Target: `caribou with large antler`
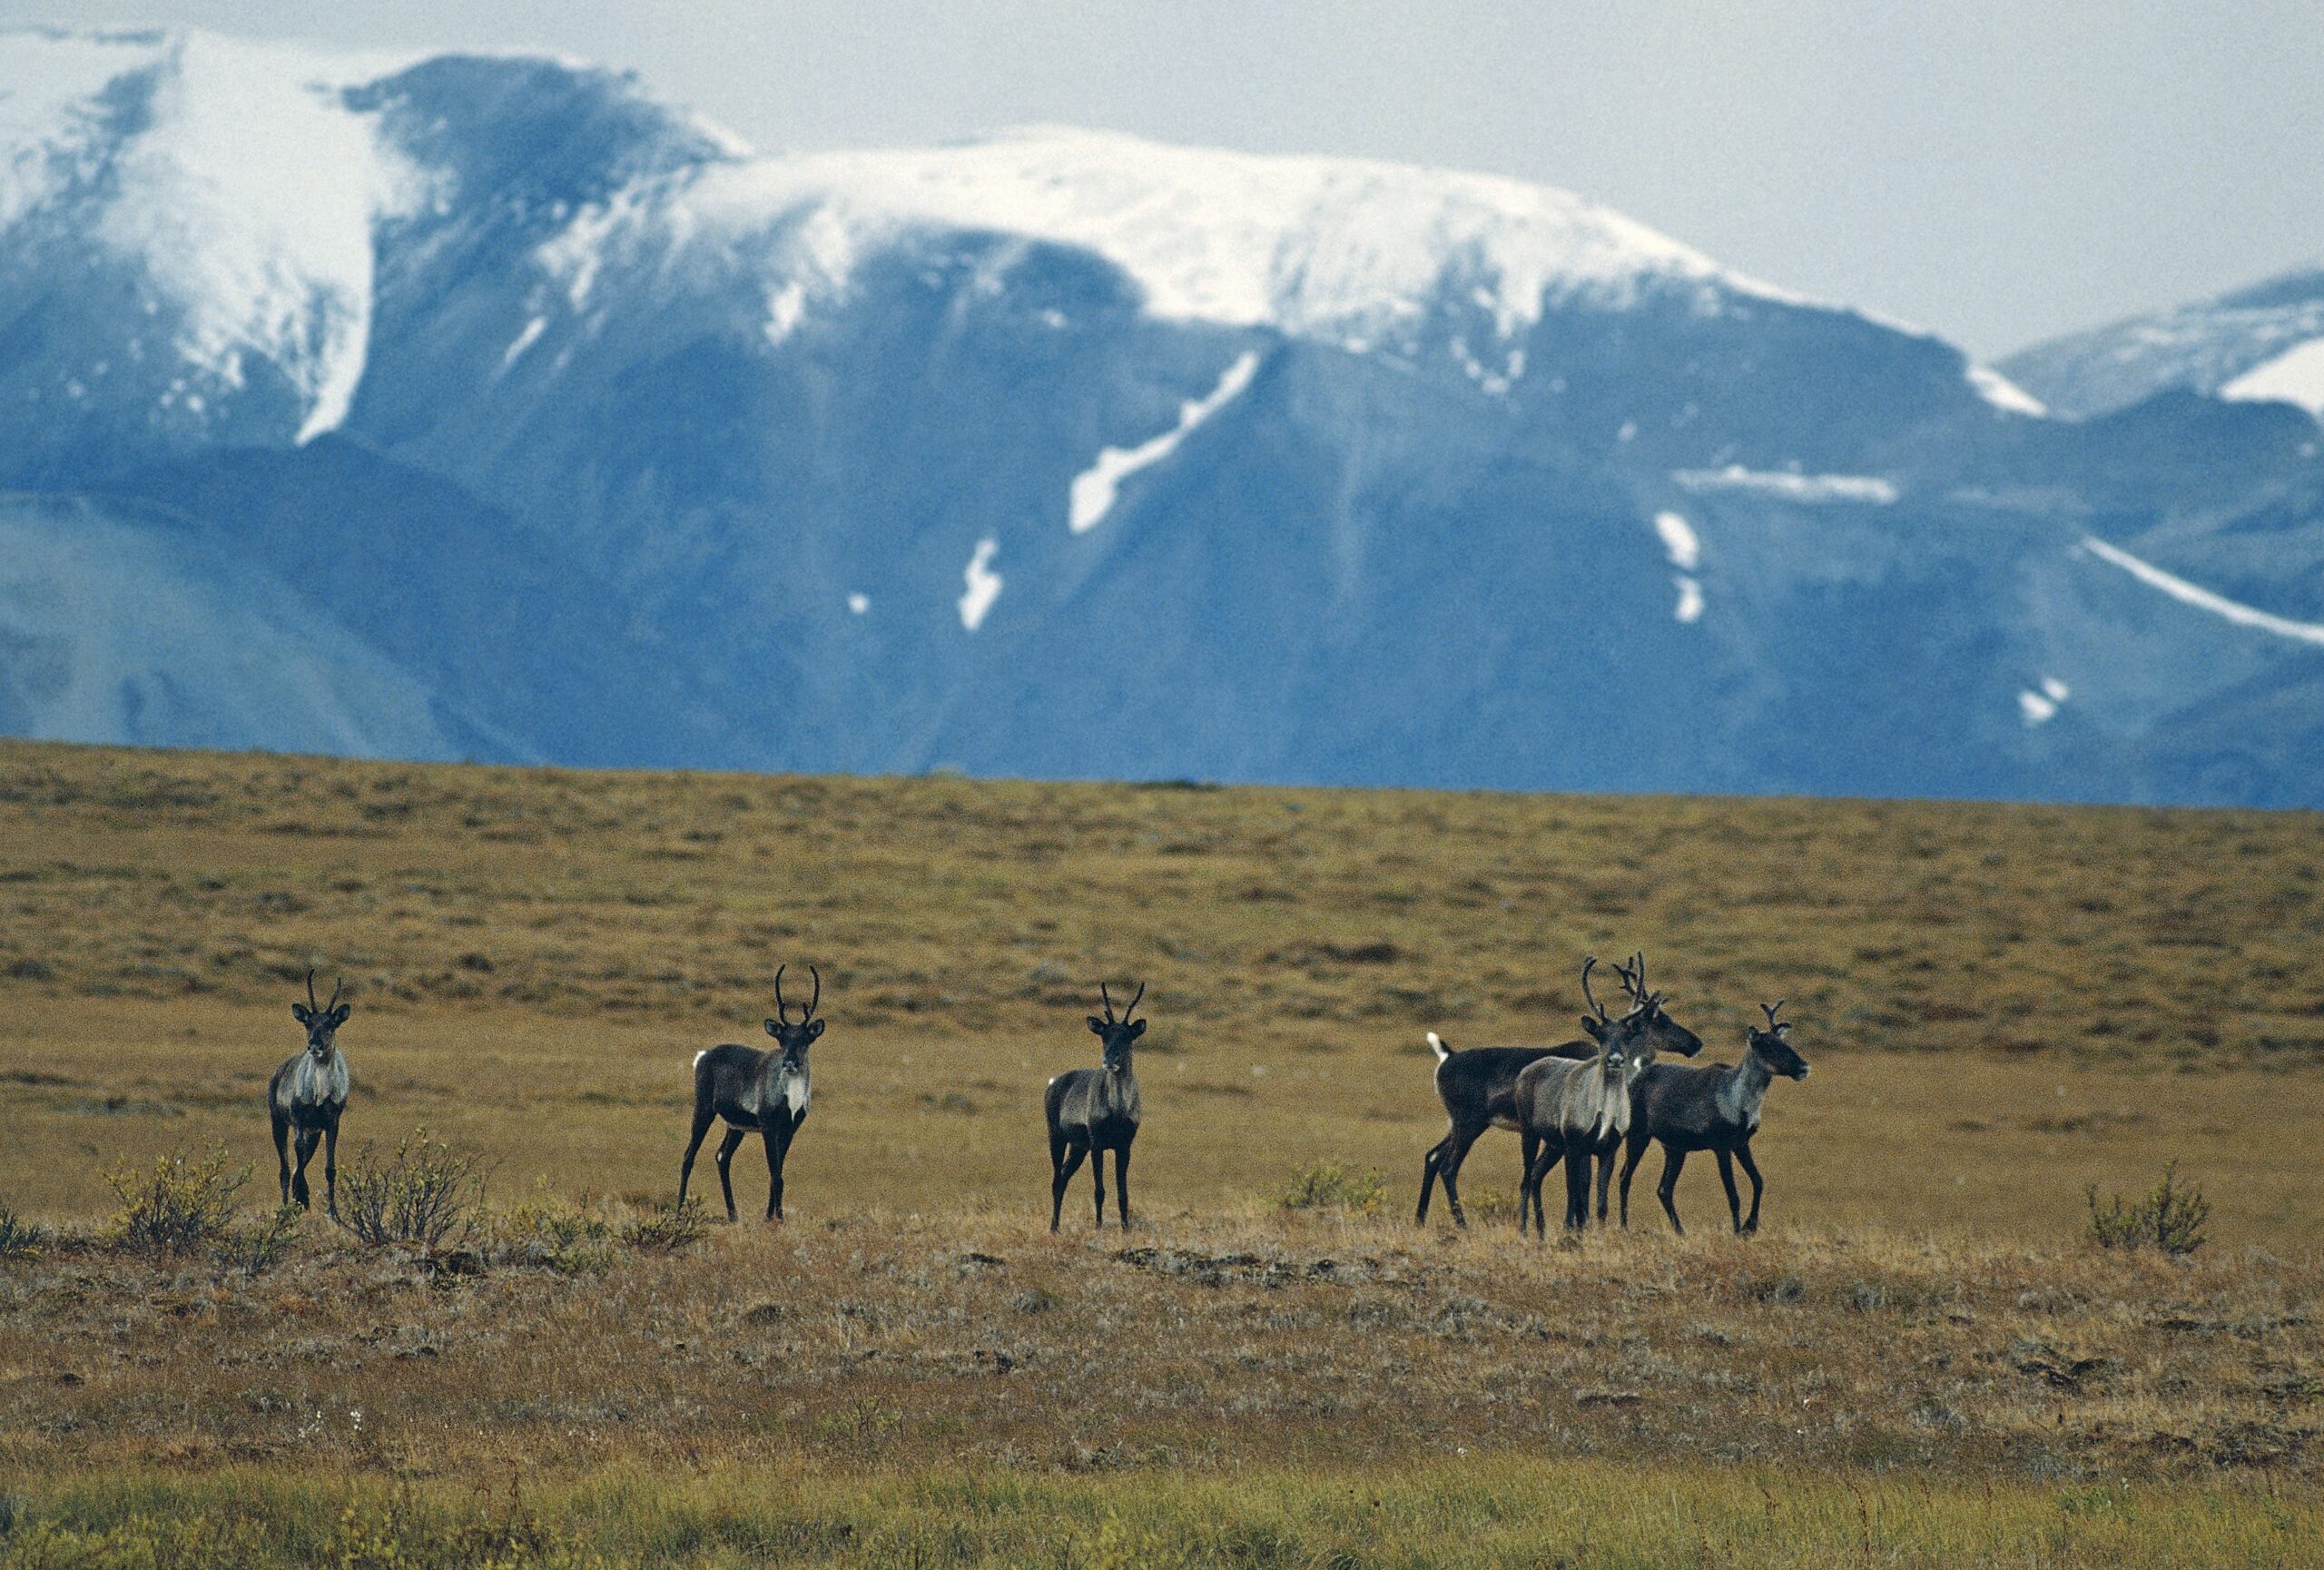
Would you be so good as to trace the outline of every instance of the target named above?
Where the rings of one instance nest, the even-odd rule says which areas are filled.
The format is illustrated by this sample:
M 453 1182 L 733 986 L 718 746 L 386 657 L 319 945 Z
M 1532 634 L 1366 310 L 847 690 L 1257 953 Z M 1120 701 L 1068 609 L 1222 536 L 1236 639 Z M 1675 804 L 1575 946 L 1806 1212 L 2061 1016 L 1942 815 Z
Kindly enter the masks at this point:
M 1130 1225 L 1127 1178 L 1131 1149 L 1140 1125 L 1141 1100 L 1133 1068 L 1133 1045 L 1147 1025 L 1132 1018 L 1145 990 L 1144 982 L 1118 1020 L 1104 982 L 1100 983 L 1105 1017 L 1088 1016 L 1088 1025 L 1103 1043 L 1101 1066 L 1070 1071 L 1051 1080 L 1045 1092 L 1045 1109 L 1052 1165 L 1052 1232 L 1059 1229 L 1063 1197 L 1069 1180 L 1086 1157 L 1092 1157 L 1097 1226 L 1102 1230 L 1105 1211 L 1104 1158 L 1108 1150 L 1115 1155 L 1119 1221 L 1124 1230 Z
M 723 1119 L 728 1126 L 715 1157 L 728 1222 L 738 1219 L 730 1171 L 732 1157 L 749 1131 L 762 1133 L 771 1174 L 767 1219 L 783 1220 L 783 1168 L 790 1145 L 807 1117 L 812 1099 L 808 1050 L 823 1032 L 826 1023 L 815 1015 L 820 1003 L 820 975 L 811 963 L 813 992 L 796 1022 L 792 1021 L 780 985 L 786 967 L 780 967 L 774 982 L 778 1017 L 764 1020 L 764 1031 L 779 1043 L 773 1052 L 727 1042 L 696 1054 L 694 1064 L 695 1100 L 691 1134 L 682 1165 L 678 1202 L 683 1207 L 696 1155 L 713 1121 Z
M 308 1033 L 307 1047 L 277 1068 L 269 1083 L 268 1104 L 273 1140 L 278 1152 L 282 1203 L 310 1209 L 310 1196 L 305 1172 L 320 1140 L 325 1149 L 328 1211 L 335 1217 L 336 1142 L 340 1119 L 352 1088 L 348 1061 L 335 1045 L 335 1032 L 351 1013 L 351 1005 L 342 1005 L 343 977 L 328 1006 L 316 1003 L 312 969 L 306 976 L 307 1002 L 291 1006 L 294 1017 Z M 298 1160 L 295 1174 L 290 1161 L 290 1148 L 294 1130 Z
M 1582 1024 L 1598 1046 L 1590 1060 L 1578 1061 L 1552 1054 L 1521 1071 L 1512 1093 L 1515 1122 L 1526 1150 L 1526 1173 L 1521 1194 L 1521 1232 L 1529 1209 L 1541 1235 L 1547 1236 L 1541 1190 L 1546 1173 L 1562 1159 L 1567 1162 L 1565 1226 L 1578 1229 L 1587 1222 L 1590 1158 L 1617 1146 L 1630 1124 L 1632 1085 L 1642 1064 L 1653 1057 L 1646 1005 L 1638 1003 L 1619 1018 L 1610 1015 L 1590 992 L 1585 963 L 1582 988 L 1596 1017 L 1584 1016 Z
M 1414 1219 L 1425 1224 L 1434 1185 L 1441 1178 L 1456 1226 L 1466 1227 L 1456 1180 L 1471 1147 L 1489 1128 L 1518 1128 L 1512 1097 L 1517 1077 L 1533 1062 L 1551 1057 L 1585 1061 L 1598 1056 L 1600 1049 L 1595 1039 L 1573 1041 L 1555 1046 L 1452 1048 L 1433 1031 L 1426 1037 L 1437 1059 L 1435 1087 L 1448 1116 L 1448 1132 L 1424 1157 L 1423 1187 Z M 1661 996 L 1646 991 L 1644 957 L 1641 952 L 1617 968 L 1636 1008 L 1644 1006 L 1647 1038 L 1655 1051 L 1690 1056 L 1701 1050 L 1700 1039 L 1667 1015 Z M 1581 971 L 1584 996 L 1598 1021 L 1609 1018 L 1590 991 L 1590 977 L 1598 961 L 1590 955 Z M 1527 1201 L 1523 1180 L 1536 1153 L 1529 1147 L 1521 1173 L 1521 1206 Z
M 1621 1220 L 1626 1228 L 1630 1180 L 1649 1140 L 1662 1143 L 1666 1160 L 1657 1193 L 1675 1230 L 1684 1233 L 1675 1203 L 1675 1187 L 1689 1152 L 1708 1150 L 1715 1154 L 1738 1234 L 1758 1230 L 1763 1182 L 1749 1146 L 1759 1127 L 1766 1092 L 1774 1077 L 1805 1080 L 1810 1066 L 1787 1039 L 1790 1024 L 1777 1018 L 1783 1002 L 1761 1005 L 1768 1027 L 1747 1029 L 1747 1051 L 1741 1064 L 1696 1068 L 1659 1064 L 1646 1069 L 1633 1087 L 1633 1108 L 1621 1176 Z M 1742 1211 L 1732 1167 L 1739 1160 L 1753 1186 L 1748 1218 Z

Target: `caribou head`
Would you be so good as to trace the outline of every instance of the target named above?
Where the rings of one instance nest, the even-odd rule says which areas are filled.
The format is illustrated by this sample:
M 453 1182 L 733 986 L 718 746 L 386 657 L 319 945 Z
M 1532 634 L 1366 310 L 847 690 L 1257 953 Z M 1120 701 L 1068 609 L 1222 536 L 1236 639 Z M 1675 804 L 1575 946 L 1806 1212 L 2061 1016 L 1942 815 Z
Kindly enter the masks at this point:
M 1105 1016 L 1088 1016 L 1088 1027 L 1103 1042 L 1103 1063 L 1107 1071 L 1119 1073 L 1130 1069 L 1132 1045 L 1145 1032 L 1147 1022 L 1132 1018 L 1147 986 L 1140 982 L 1137 993 L 1117 1020 L 1105 982 L 1100 987 Z
M 1787 1040 L 1791 1022 L 1778 1021 L 1777 1016 L 1785 1000 L 1778 1000 L 1776 1003 L 1760 1005 L 1768 1020 L 1768 1029 L 1750 1027 L 1747 1030 L 1747 1050 L 1772 1075 L 1780 1075 L 1797 1081 L 1805 1079 L 1809 1074 L 1809 1064 Z
M 314 973 L 310 968 L 306 976 L 307 1003 L 294 1003 L 291 1011 L 295 1018 L 308 1032 L 308 1052 L 319 1061 L 328 1061 L 335 1049 L 334 1041 L 336 1030 L 350 1016 L 351 1005 L 342 1005 L 340 1001 L 343 989 L 343 977 L 339 980 L 329 1005 L 318 1005 L 315 1001 Z
M 1594 995 L 1590 978 L 1598 962 L 1596 955 L 1588 955 L 1582 967 L 1581 982 L 1585 999 L 1592 1012 L 1581 1017 L 1581 1027 L 1600 1047 L 1598 1061 L 1600 1073 L 1630 1079 L 1655 1055 L 1647 1010 L 1636 1004 L 1622 1016 L 1613 1016 Z
M 810 966 L 814 989 L 796 1022 L 790 1020 L 789 1006 L 783 1000 L 781 982 L 787 965 L 779 967 L 774 988 L 779 1015 L 763 1021 L 766 1032 L 776 1040 L 781 1049 L 782 1063 L 785 1069 L 799 1069 L 804 1066 L 809 1047 L 824 1032 L 825 1022 L 815 1015 L 820 1001 L 820 975 L 813 964 Z
M 1644 1013 L 1646 1032 L 1656 1052 L 1668 1052 L 1682 1057 L 1691 1057 L 1702 1051 L 1701 1038 L 1672 1019 L 1666 1010 L 1669 994 L 1649 990 L 1646 980 L 1646 963 L 1641 950 L 1626 963 L 1618 963 L 1617 972 L 1635 1011 Z

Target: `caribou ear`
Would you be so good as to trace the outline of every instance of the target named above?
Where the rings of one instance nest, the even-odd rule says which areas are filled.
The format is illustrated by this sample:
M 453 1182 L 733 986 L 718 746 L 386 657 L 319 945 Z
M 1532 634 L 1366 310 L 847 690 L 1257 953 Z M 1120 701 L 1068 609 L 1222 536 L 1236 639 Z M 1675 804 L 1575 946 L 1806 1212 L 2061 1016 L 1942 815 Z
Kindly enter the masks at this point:
M 1144 1033 L 1147 1027 L 1147 1022 L 1144 1020 L 1136 1021 L 1130 1033 L 1134 1040 Z
M 1107 1022 L 1097 1016 L 1087 1016 L 1088 1023 L 1093 1033 L 1103 1035 L 1107 1028 Z
M 330 1020 L 334 1027 L 344 1023 L 351 1013 L 351 1005 L 342 1004 L 331 1012 Z
M 809 1027 L 808 1040 L 812 1042 L 819 1038 L 823 1032 L 825 1026 L 825 1022 L 821 1019 L 815 1019 Z
M 303 1025 L 309 1024 L 312 1017 L 306 1005 L 294 1002 L 291 1011 L 297 1022 Z
M 1605 1039 L 1606 1026 L 1590 1015 L 1582 1015 L 1580 1020 L 1581 1027 L 1592 1040 L 1601 1042 Z
M 769 1036 L 779 1036 L 779 1028 L 777 1020 L 770 1018 L 763 1021 L 764 1028 Z

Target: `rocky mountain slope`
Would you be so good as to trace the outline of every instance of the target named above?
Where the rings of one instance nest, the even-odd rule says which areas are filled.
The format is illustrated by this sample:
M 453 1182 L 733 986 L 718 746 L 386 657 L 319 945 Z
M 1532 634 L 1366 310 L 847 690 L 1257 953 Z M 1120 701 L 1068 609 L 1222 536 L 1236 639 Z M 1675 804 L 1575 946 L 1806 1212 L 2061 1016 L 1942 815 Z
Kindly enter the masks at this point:
M 2297 405 L 2171 391 L 2073 420 L 1938 339 L 1763 285 L 1578 196 L 1505 180 L 1344 160 L 1265 158 L 1043 127 L 942 149 L 762 157 L 619 74 L 536 58 L 333 59 L 196 34 L 0 37 L 0 476 L 27 564 L 0 588 L 0 728 L 37 735 L 599 763 L 1472 785 L 2316 803 L 2324 738 L 2324 479 L 2316 420 Z M 123 597 L 65 596 L 63 561 L 135 558 L 136 604 L 180 607 L 159 639 Z M 228 673 L 310 670 L 329 703 Z M 148 676 L 181 696 L 160 706 L 123 696 Z

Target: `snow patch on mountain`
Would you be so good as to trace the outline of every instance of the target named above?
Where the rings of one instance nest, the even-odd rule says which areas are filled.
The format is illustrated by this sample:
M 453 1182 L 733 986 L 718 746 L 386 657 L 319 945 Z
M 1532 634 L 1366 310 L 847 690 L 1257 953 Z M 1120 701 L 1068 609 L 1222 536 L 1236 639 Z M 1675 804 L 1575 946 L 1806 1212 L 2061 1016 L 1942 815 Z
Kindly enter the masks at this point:
M 2292 403 L 2324 420 L 2324 336 L 2310 340 L 2245 372 L 2219 389 L 2220 397 L 2235 400 L 2274 400 Z
M 2054 717 L 2060 707 L 2072 696 L 2068 685 L 2053 676 L 2043 676 L 2035 687 L 2022 689 L 2017 696 L 2022 720 L 2028 728 L 2038 726 Z
M 1700 561 L 1700 541 L 1694 529 L 1683 516 L 1674 511 L 1664 510 L 1657 513 L 1653 522 L 1670 565 L 1687 573 L 1696 570 Z
M 1806 474 L 1786 470 L 1754 470 L 1732 464 L 1720 469 L 1675 471 L 1670 478 L 1684 488 L 1697 491 L 1737 490 L 1759 494 L 1795 502 L 1812 504 L 1846 503 L 1888 505 L 1899 500 L 1900 491 L 1892 482 L 1877 477 L 1837 474 Z
M 1972 388 L 1990 405 L 2004 411 L 2039 418 L 2048 416 L 2048 406 L 2001 374 L 1990 368 L 1972 363 L 1965 373 Z
M 175 349 L 215 390 L 241 388 L 251 355 L 274 362 L 307 403 L 298 441 L 336 428 L 345 417 L 366 363 L 373 291 L 373 222 L 424 201 L 428 182 L 380 142 L 373 118 L 348 109 L 343 91 L 395 64 L 379 55 L 338 56 L 190 31 L 83 35 L 18 32 L 0 38 L 0 232 L 64 202 L 95 205 L 89 229 L 97 242 L 129 261 L 174 317 Z
M 1003 579 L 990 566 L 998 552 L 998 540 L 989 537 L 979 541 L 963 574 L 965 588 L 958 602 L 960 618 L 965 630 L 972 634 L 980 628 L 1003 588 Z
M 1095 528 L 1109 513 L 1117 499 L 1120 481 L 1167 459 L 1186 438 L 1249 386 L 1260 361 L 1256 351 L 1246 351 L 1229 366 L 1208 395 L 1183 402 L 1176 427 L 1130 449 L 1103 448 L 1091 468 L 1076 476 L 1068 489 L 1068 528 L 1077 536 Z
M 501 363 L 503 370 L 509 368 L 537 341 L 547 328 L 547 318 L 536 316 L 530 319 L 504 351 Z
M 1117 133 L 1041 127 L 937 149 L 829 153 L 724 163 L 667 190 L 660 220 L 672 233 L 732 244 L 787 231 L 809 212 L 827 213 L 849 236 L 812 260 L 823 283 L 843 282 L 848 261 L 918 228 L 1017 234 L 1097 252 L 1135 280 L 1152 315 L 1366 344 L 1423 314 L 1428 301 L 1457 284 L 1462 299 L 1481 296 L 1503 338 L 1538 321 L 1544 298 L 1585 294 L 1620 304 L 1654 280 L 1773 300 L 1793 298 L 1723 269 L 1688 247 L 1566 192 L 1508 179 L 1349 159 L 1274 156 L 1163 145 Z
M 2237 602 L 2169 573 L 2096 537 L 2084 534 L 2080 542 L 2081 548 L 2179 601 L 2234 623 L 2297 641 L 2324 647 L 2324 625 L 2292 620 Z

